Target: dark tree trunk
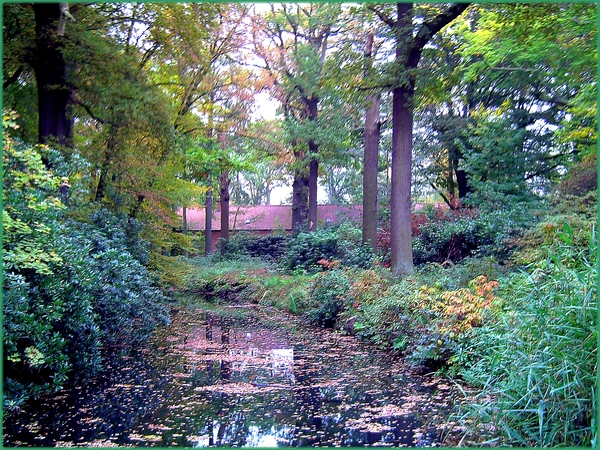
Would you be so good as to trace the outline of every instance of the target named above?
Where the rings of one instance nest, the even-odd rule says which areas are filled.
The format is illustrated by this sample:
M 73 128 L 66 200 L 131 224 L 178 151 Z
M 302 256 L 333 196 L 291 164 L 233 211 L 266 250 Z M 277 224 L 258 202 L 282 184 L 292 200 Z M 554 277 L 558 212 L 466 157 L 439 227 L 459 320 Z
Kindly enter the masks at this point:
M 101 201 L 105 198 L 109 180 L 109 175 L 116 153 L 116 147 L 119 134 L 119 127 L 110 125 L 108 131 L 108 136 L 107 138 L 105 155 L 99 170 L 99 178 L 94 198 L 95 203 Z
M 363 219 L 362 242 L 370 245 L 375 253 L 377 250 L 377 184 L 380 126 L 379 118 L 380 110 L 380 94 L 369 95 L 367 102 L 367 109 L 365 119 L 364 144 L 363 181 Z M 368 36 L 364 55 L 368 58 L 372 58 L 372 48 L 374 37 L 373 33 Z
M 316 157 L 320 146 L 311 139 L 308 144 L 310 161 L 309 164 L 308 195 L 308 230 L 313 233 L 317 228 L 317 195 L 318 189 L 318 161 Z M 305 100 L 308 107 L 308 120 L 312 122 L 316 120 L 318 115 L 318 108 L 319 98 L 313 96 Z
M 413 271 L 412 235 L 410 210 L 411 206 L 412 139 L 413 113 L 414 76 L 408 72 L 405 83 L 393 90 L 392 147 L 391 176 L 391 201 L 390 205 L 391 213 L 390 235 L 391 245 L 391 268 L 394 276 L 401 277 Z M 406 44 L 412 34 L 412 22 L 413 8 L 412 4 L 397 3 L 397 19 L 395 23 L 396 43 L 396 61 L 398 65 L 402 65 L 405 71 L 412 71 L 417 67 L 422 50 Z
M 472 191 L 468 183 L 468 176 L 465 171 L 461 169 L 457 169 L 455 173 L 458 189 L 458 196 L 461 201 L 462 202 L 465 197 Z
M 412 157 L 412 130 L 413 120 L 412 95 L 414 87 L 396 88 L 393 92 L 393 117 L 391 199 L 391 265 L 394 275 L 400 277 L 412 272 L 413 266 L 411 216 L 410 210 L 411 206 L 411 179 Z
M 413 5 L 409 3 L 397 3 L 397 19 L 393 20 L 374 7 L 369 7 L 394 31 L 396 43 L 396 52 L 395 59 L 398 71 L 401 67 L 406 72 L 393 90 L 392 182 L 391 203 L 391 268 L 394 276 L 401 277 L 413 271 L 412 239 L 410 210 L 411 204 L 412 137 L 413 113 L 413 100 L 415 84 L 415 73 L 424 47 L 433 36 L 458 16 L 468 7 L 469 3 L 453 4 L 434 17 L 416 25 L 413 21 Z
M 317 230 L 317 211 L 318 169 L 318 161 L 315 159 L 311 159 L 309 166 L 308 195 L 308 231 L 313 232 Z
M 209 173 L 208 180 L 209 187 L 206 193 L 205 210 L 206 210 L 205 223 L 205 254 L 208 255 L 212 252 L 212 213 L 213 207 L 212 190 L 210 187 L 210 175 Z
M 303 230 L 308 218 L 307 204 L 308 202 L 308 179 L 302 170 L 294 170 L 294 178 L 292 186 L 292 224 L 293 232 L 297 233 Z
M 70 92 L 67 84 L 66 65 L 57 31 L 61 15 L 60 5 L 56 3 L 33 3 L 35 17 L 36 51 L 33 63 L 33 67 L 37 84 L 39 121 L 38 125 L 39 143 L 55 143 L 66 146 L 72 146 L 72 123 L 70 115 Z
M 229 221 L 230 192 L 229 191 L 229 172 L 230 171 L 226 170 L 222 172 L 220 179 L 220 197 L 221 219 L 221 238 L 228 240 L 230 236 Z

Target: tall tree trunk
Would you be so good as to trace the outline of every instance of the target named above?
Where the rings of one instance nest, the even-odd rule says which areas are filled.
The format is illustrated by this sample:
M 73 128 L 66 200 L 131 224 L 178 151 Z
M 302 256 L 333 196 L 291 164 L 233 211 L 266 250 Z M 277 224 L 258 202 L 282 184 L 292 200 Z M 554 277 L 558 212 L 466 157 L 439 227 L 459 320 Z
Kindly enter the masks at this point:
M 414 92 L 414 76 L 408 73 L 404 82 L 393 90 L 392 147 L 391 176 L 391 196 L 390 200 L 391 218 L 390 230 L 391 258 L 391 270 L 396 277 L 402 277 L 412 272 L 414 267 L 412 250 L 411 205 L 412 140 L 413 111 L 412 100 Z M 412 27 L 413 4 L 397 3 L 397 20 L 394 24 L 396 37 L 396 63 L 404 68 L 406 72 L 416 69 L 420 57 L 420 49 L 407 45 L 413 32 Z
M 208 255 L 212 252 L 212 218 L 213 208 L 212 189 L 210 186 L 211 177 L 209 173 L 208 178 L 209 187 L 206 193 L 205 208 L 206 213 L 205 218 L 205 254 Z
M 362 242 L 371 246 L 373 252 L 377 252 L 377 184 L 380 126 L 379 118 L 381 98 L 379 94 L 372 94 L 367 99 L 367 109 L 365 119 L 364 144 L 363 179 L 363 215 Z M 374 38 L 374 32 L 368 36 L 365 51 L 365 56 L 370 59 L 372 56 L 372 49 Z M 369 67 L 373 62 L 369 62 Z
M 317 206 L 318 184 L 318 161 L 316 157 L 319 149 L 318 144 L 311 139 L 308 143 L 310 161 L 309 164 L 308 195 L 308 230 L 313 233 L 317 228 Z M 308 107 L 308 120 L 312 122 L 316 121 L 318 116 L 318 109 L 319 97 L 312 96 L 305 101 Z
M 404 78 L 393 90 L 393 113 L 391 203 L 391 270 L 396 277 L 401 277 L 413 271 L 412 239 L 410 210 L 411 204 L 412 135 L 413 115 L 413 100 L 415 85 L 415 73 L 424 47 L 435 34 L 461 14 L 470 5 L 467 3 L 453 4 L 435 16 L 417 25 L 413 20 L 413 5 L 409 3 L 397 3 L 397 19 L 393 20 L 374 7 L 368 6 L 394 31 L 396 43 L 396 70 L 403 68 L 406 72 Z
M 66 65 L 57 31 L 61 17 L 61 8 L 59 3 L 33 3 L 35 19 L 36 51 L 33 65 L 37 86 L 39 123 L 38 121 L 39 143 L 56 143 L 67 146 L 72 146 L 72 122 L 70 116 L 70 92 L 67 84 Z
M 412 158 L 412 129 L 413 121 L 412 94 L 414 86 L 393 89 L 393 121 L 392 154 L 391 197 L 391 267 L 395 276 L 400 277 L 412 272 L 413 266 L 411 217 L 411 180 Z
M 309 166 L 308 193 L 308 231 L 313 232 L 317 230 L 317 202 L 318 180 L 318 159 L 311 159 Z
M 221 238 L 225 240 L 229 240 L 230 235 L 229 222 L 230 196 L 229 187 L 229 170 L 225 170 L 221 173 L 220 182 L 220 197 L 221 219 Z
M 308 218 L 307 203 L 308 205 L 308 179 L 303 171 L 296 169 L 294 172 L 294 178 L 292 186 L 292 227 L 294 233 L 298 233 L 303 230 Z

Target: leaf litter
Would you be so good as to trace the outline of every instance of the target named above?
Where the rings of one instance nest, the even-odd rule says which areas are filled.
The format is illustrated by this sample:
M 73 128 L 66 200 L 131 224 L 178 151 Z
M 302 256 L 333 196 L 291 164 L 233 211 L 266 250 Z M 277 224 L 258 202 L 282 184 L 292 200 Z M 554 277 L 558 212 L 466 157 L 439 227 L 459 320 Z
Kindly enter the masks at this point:
M 107 370 L 91 384 L 70 388 L 31 402 L 19 413 L 4 420 L 4 446 L 13 446 L 245 446 L 452 446 L 459 442 L 461 429 L 447 417 L 463 395 L 445 380 L 435 376 L 411 374 L 402 361 L 353 337 L 310 326 L 297 317 L 269 308 L 247 308 L 242 315 L 226 316 L 178 307 L 174 309 L 170 326 L 159 330 L 141 348 L 122 349 L 107 357 Z

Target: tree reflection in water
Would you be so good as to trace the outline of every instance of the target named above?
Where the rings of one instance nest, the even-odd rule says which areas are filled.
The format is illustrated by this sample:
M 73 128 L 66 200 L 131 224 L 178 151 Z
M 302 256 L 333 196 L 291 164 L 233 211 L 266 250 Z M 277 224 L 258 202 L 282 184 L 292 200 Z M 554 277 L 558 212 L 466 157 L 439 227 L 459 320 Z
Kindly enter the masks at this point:
M 66 390 L 62 393 L 33 402 L 18 415 L 5 420 L 4 444 L 48 446 L 62 445 L 207 446 L 287 446 L 440 445 L 440 438 L 453 430 L 444 430 L 445 416 L 454 403 L 457 394 L 442 381 L 429 377 L 414 378 L 408 375 L 401 362 L 351 337 L 309 327 L 295 317 L 271 310 L 256 308 L 239 318 L 221 317 L 211 312 L 200 316 L 197 311 L 179 310 L 168 328 L 159 331 L 143 349 L 114 355 L 109 360 L 110 370 L 93 385 Z

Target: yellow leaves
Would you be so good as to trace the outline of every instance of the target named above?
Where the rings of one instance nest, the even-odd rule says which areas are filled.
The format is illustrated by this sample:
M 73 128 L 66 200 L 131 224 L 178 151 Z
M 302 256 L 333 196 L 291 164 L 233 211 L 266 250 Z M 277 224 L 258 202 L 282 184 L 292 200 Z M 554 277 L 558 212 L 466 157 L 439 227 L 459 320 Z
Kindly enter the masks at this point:
M 448 332 L 453 337 L 458 334 L 466 332 L 472 328 L 482 326 L 483 322 L 483 311 L 491 307 L 492 303 L 495 297 L 492 291 L 500 285 L 496 280 L 488 280 L 486 276 L 481 275 L 469 282 L 469 287 L 450 291 L 442 291 L 436 287 L 426 286 L 421 286 L 416 293 L 414 306 L 418 309 L 430 310 L 438 314 L 441 322 L 439 331 Z
M 45 363 L 45 358 L 44 354 L 35 347 L 31 346 L 25 349 L 24 353 L 28 363 L 31 367 L 36 367 L 40 366 Z

